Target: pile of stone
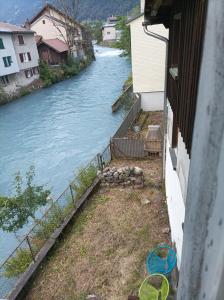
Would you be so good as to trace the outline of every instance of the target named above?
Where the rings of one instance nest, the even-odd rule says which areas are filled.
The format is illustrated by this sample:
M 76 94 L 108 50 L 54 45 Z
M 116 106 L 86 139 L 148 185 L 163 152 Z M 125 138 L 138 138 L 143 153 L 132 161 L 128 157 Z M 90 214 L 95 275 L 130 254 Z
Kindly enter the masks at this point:
M 101 184 L 104 186 L 115 186 L 120 185 L 124 187 L 127 186 L 132 186 L 135 188 L 142 188 L 144 185 L 144 180 L 143 171 L 141 168 L 137 167 L 124 167 L 120 168 L 112 167 L 111 168 L 107 167 L 102 172 L 98 172 L 98 175 L 101 180 Z

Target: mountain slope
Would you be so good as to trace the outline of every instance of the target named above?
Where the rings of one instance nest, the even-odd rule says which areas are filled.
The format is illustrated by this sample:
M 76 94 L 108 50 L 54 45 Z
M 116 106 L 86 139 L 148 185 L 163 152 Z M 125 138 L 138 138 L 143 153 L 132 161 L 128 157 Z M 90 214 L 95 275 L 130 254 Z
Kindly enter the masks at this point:
M 110 15 L 125 15 L 135 6 L 139 3 L 139 0 L 80 0 L 80 7 L 78 19 L 83 20 L 94 20 L 98 19 L 100 20 L 104 20 Z M 0 21 L 10 22 L 16 24 L 23 24 L 27 18 L 30 18 L 38 12 L 45 3 L 47 1 L 41 0 L 33 0 L 29 1 L 25 0 L 9 0 L 7 1 L 2 1 L 1 5 L 0 14 Z M 54 0 L 49 1 L 53 4 Z

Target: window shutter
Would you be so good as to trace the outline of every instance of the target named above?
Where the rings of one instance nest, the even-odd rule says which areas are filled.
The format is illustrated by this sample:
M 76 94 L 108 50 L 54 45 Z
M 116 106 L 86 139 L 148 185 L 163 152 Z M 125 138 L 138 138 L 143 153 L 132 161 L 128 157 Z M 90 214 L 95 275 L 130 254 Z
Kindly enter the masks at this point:
M 0 49 L 4 49 L 4 46 L 2 38 L 0 38 Z
M 24 61 L 24 58 L 23 53 L 20 53 L 19 55 L 21 63 L 25 62 Z
M 25 75 L 27 79 L 28 77 L 28 72 L 29 71 L 25 70 Z
M 8 67 L 7 57 L 3 57 L 4 66 L 7 67 Z
M 31 56 L 30 52 L 27 52 L 28 60 L 31 61 Z

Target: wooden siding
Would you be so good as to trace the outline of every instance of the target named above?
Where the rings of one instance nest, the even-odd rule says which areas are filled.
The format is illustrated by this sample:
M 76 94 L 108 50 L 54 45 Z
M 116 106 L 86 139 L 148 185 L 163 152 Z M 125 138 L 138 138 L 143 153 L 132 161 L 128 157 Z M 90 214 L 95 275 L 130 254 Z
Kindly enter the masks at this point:
M 167 95 L 177 122 L 180 131 L 186 146 L 188 154 L 190 154 L 191 150 L 192 139 L 196 106 L 198 85 L 201 60 L 204 30 L 207 2 L 206 0 L 190 0 L 186 1 L 182 0 L 177 0 L 174 4 L 171 11 L 170 22 L 169 50 L 168 67 L 168 72 L 171 67 L 178 67 L 178 79 L 174 80 L 172 76 L 168 74 Z
M 58 53 L 54 50 L 47 46 L 47 45 L 42 44 L 38 46 L 38 50 L 39 54 L 41 60 L 45 61 L 46 63 L 50 65 L 54 65 L 65 64 L 67 61 L 67 52 L 59 53 Z

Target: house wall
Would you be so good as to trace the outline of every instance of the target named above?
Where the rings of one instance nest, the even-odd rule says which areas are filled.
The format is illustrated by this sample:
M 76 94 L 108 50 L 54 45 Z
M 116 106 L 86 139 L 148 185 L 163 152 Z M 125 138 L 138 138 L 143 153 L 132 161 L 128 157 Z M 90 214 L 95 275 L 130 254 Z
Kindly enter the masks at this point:
M 177 146 L 175 150 L 177 161 L 176 171 L 174 170 L 169 149 L 171 148 L 172 142 L 173 118 L 173 113 L 170 105 L 168 101 L 167 133 L 166 146 L 166 175 L 165 173 L 166 192 L 167 204 L 171 230 L 172 241 L 176 244 L 177 252 L 178 264 L 178 268 L 180 267 L 181 255 L 182 251 L 183 235 L 183 226 L 185 214 L 185 205 L 187 192 L 188 182 L 188 178 L 190 161 L 189 157 L 187 153 L 186 147 L 179 131 L 178 136 L 178 142 Z
M 148 93 L 140 93 L 141 95 L 141 107 L 143 111 L 158 111 L 163 110 L 164 102 L 164 92 L 150 92 Z
M 66 63 L 67 59 L 67 53 L 58 53 L 46 45 L 44 44 L 42 44 L 38 46 L 38 51 L 40 59 L 46 62 L 47 64 L 54 65 Z
M 133 89 L 134 93 L 156 93 L 159 91 L 155 98 L 158 104 L 153 103 L 152 94 L 148 94 L 148 110 L 152 110 L 156 107 L 160 110 L 164 109 L 161 104 L 163 101 L 163 97 L 165 73 L 165 56 L 166 54 L 165 43 L 146 35 L 143 29 L 142 23 L 144 20 L 144 15 L 130 22 L 131 35 L 132 65 Z M 156 33 L 166 37 L 168 36 L 168 32 L 163 25 L 154 25 L 149 29 Z
M 0 38 L 2 38 L 4 45 L 5 49 L 0 49 L 0 76 L 2 76 L 15 73 L 19 71 L 19 67 L 17 62 L 16 55 L 14 47 L 12 40 L 12 35 L 10 34 L 0 33 Z M 10 67 L 6 67 L 4 66 L 3 57 L 5 57 L 6 56 L 11 56 L 12 58 L 12 64 Z
M 38 66 L 39 56 L 36 44 L 33 33 L 25 33 L 27 34 L 23 34 L 24 44 L 25 45 L 19 45 L 18 34 L 13 34 L 13 42 L 16 54 L 18 65 L 20 70 L 22 70 Z M 26 52 L 30 52 L 31 56 L 31 61 L 21 63 L 19 55 L 21 53 L 28 53 Z
M 10 95 L 11 95 L 17 92 L 18 88 L 17 84 L 17 80 L 16 73 L 8 75 L 9 83 L 10 84 L 3 86 L 2 84 L 1 86 L 6 93 Z
M 103 41 L 105 41 L 116 40 L 117 36 L 116 35 L 116 28 L 114 27 L 105 27 L 103 30 Z
M 39 78 L 39 74 L 35 75 L 31 76 L 33 77 L 27 78 L 26 78 L 24 70 L 19 71 L 21 72 L 15 74 L 16 76 L 16 83 L 18 87 L 22 87 L 26 86 L 30 84 L 35 80 Z
M 55 22 L 54 24 L 50 18 L 49 20 L 47 13 L 39 18 L 32 24 L 31 25 L 31 30 L 35 31 L 38 34 L 36 35 L 40 35 L 44 38 L 42 39 L 50 39 L 57 38 L 63 41 L 64 42 L 66 42 L 67 39 L 66 32 L 63 26 L 62 26 Z M 57 24 L 57 26 L 53 25 L 56 24 Z M 43 22 L 44 20 L 45 24 Z

